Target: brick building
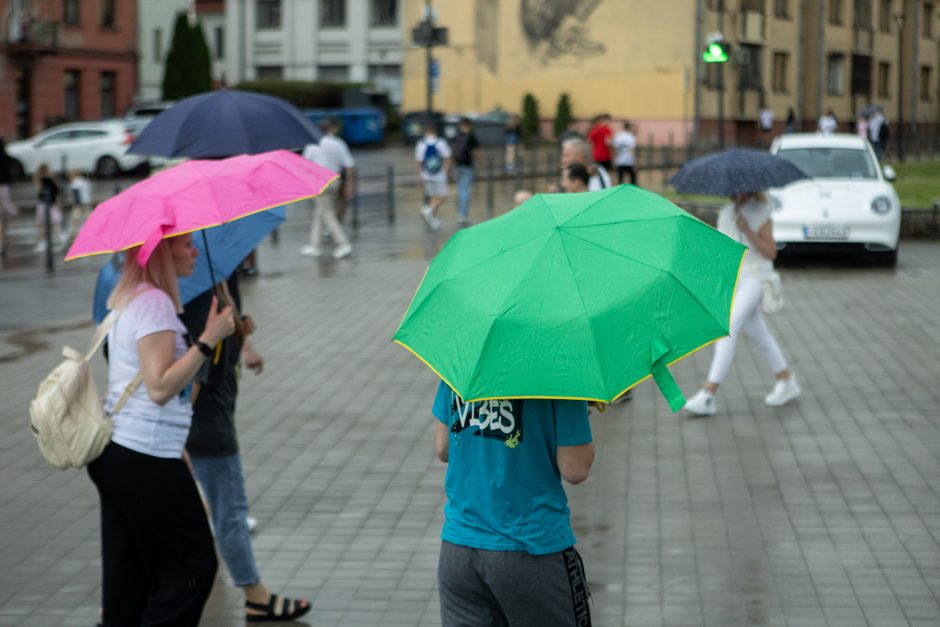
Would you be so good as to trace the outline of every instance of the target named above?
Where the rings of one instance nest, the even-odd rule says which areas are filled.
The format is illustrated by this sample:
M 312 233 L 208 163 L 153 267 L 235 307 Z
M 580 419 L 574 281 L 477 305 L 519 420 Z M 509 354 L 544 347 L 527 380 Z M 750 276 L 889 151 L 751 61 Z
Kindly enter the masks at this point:
M 137 0 L 0 0 L 0 135 L 8 139 L 27 137 L 57 123 L 73 120 L 92 120 L 120 116 L 133 100 L 137 81 Z

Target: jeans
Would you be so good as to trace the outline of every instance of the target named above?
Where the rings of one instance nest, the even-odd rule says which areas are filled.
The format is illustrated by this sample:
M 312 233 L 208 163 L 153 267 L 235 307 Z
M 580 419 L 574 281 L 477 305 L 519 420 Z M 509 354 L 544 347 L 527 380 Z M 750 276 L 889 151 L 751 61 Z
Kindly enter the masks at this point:
M 464 219 L 468 218 L 470 196 L 472 184 L 474 179 L 474 170 L 472 166 L 456 166 L 456 178 L 458 193 L 458 214 L 459 218 Z
M 241 587 L 257 583 L 261 578 L 254 559 L 249 530 L 246 520 L 248 508 L 240 455 L 236 453 L 225 456 L 190 456 L 192 466 L 198 481 L 209 504 L 217 544 L 235 585 Z

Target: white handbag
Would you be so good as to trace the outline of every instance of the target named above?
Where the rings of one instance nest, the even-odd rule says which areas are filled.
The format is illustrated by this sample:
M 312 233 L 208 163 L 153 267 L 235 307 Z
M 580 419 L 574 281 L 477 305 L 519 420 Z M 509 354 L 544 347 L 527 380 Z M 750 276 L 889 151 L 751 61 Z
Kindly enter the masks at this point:
M 763 312 L 767 314 L 774 314 L 781 310 L 784 304 L 784 298 L 782 290 L 782 285 L 780 276 L 778 272 L 772 270 L 762 282 L 762 299 L 761 303 Z

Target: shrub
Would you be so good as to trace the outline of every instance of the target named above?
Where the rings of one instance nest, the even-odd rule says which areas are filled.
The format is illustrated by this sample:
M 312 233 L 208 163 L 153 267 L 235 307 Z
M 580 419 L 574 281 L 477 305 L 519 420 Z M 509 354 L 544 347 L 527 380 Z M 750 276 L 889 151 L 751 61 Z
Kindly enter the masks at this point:
M 539 134 L 539 121 L 538 102 L 530 92 L 524 95 L 523 104 L 522 131 L 523 137 L 528 141 L 537 138 Z
M 566 93 L 562 93 L 558 101 L 556 109 L 556 114 L 554 122 L 554 132 L 556 138 L 560 137 L 567 129 L 572 119 L 572 113 L 569 95 Z

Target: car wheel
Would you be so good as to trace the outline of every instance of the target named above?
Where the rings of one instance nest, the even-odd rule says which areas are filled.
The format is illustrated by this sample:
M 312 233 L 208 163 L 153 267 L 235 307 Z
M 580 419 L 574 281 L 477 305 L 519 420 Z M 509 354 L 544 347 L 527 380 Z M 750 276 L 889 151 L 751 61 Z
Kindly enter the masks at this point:
M 15 159 L 11 159 L 10 166 L 10 172 L 13 180 L 16 181 L 24 179 L 26 176 L 23 166 L 19 161 Z
M 96 165 L 96 174 L 101 177 L 108 178 L 112 178 L 118 176 L 121 172 L 121 170 L 117 160 L 109 156 L 104 156 L 99 159 Z

